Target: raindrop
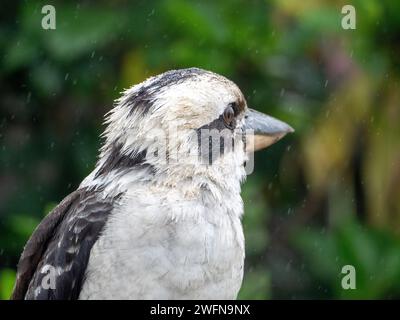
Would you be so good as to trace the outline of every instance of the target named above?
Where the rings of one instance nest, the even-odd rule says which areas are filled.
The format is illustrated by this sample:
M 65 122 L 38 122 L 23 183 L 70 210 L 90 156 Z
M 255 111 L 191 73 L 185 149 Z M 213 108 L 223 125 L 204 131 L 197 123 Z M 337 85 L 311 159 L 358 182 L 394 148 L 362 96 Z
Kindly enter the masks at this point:
M 330 115 L 330 110 L 327 110 L 325 114 L 325 116 L 327 119 Z

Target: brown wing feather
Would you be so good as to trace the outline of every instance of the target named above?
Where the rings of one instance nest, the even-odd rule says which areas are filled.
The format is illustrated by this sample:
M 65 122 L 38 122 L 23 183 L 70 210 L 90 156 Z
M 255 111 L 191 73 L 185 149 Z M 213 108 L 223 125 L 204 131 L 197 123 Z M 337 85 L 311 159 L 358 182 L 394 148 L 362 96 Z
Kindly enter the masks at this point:
M 24 299 L 27 290 L 30 282 L 35 272 L 48 243 L 52 238 L 57 227 L 62 220 L 72 204 L 78 199 L 82 191 L 78 190 L 68 196 L 55 208 L 45 217 L 35 230 L 25 246 L 25 247 L 19 261 L 16 281 L 11 299 L 15 299 L 19 300 Z

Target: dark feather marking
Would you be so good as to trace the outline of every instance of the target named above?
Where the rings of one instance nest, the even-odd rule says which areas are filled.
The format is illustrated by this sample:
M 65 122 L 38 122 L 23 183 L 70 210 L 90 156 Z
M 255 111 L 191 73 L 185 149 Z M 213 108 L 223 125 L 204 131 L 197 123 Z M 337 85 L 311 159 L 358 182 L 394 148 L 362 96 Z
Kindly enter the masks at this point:
M 51 213 L 47 215 L 37 227 L 28 241 L 19 260 L 18 267 L 17 277 L 12 296 L 11 299 L 24 299 L 25 294 L 29 285 L 31 279 L 41 258 L 43 253 L 47 246 L 47 244 L 58 225 L 78 197 L 79 199 L 79 191 L 75 191 L 65 198 Z
M 176 84 L 180 83 L 188 79 L 207 72 L 207 71 L 197 68 L 187 68 L 189 69 L 172 70 L 164 73 L 156 77 L 152 82 L 145 86 L 142 86 L 138 91 L 134 92 L 125 100 L 125 104 L 130 107 L 129 114 L 133 114 L 131 113 L 138 108 L 142 108 L 141 109 L 144 114 L 148 112 L 153 101 L 155 97 L 154 94 L 163 88 Z
M 225 125 L 222 114 L 216 119 L 214 120 L 207 124 L 206 124 L 196 130 L 200 131 L 203 129 L 213 130 L 214 129 L 221 131 L 225 129 L 230 129 Z M 232 130 L 231 128 L 230 130 Z
M 95 179 L 102 175 L 110 172 L 115 169 L 120 169 L 131 168 L 138 165 L 143 165 L 146 157 L 147 150 L 144 150 L 138 153 L 134 153 L 131 155 L 127 155 L 122 153 L 122 145 L 116 144 L 112 149 L 108 157 L 100 169 L 96 172 Z
M 199 157 L 208 164 L 212 164 L 214 159 L 216 159 L 219 155 L 223 155 L 225 151 L 225 139 L 231 139 L 232 143 L 232 150 L 234 146 L 234 141 L 233 136 L 223 136 L 227 132 L 233 132 L 233 130 L 225 125 L 222 114 L 218 118 L 207 124 L 197 129 L 196 128 L 198 144 L 198 149 Z M 212 131 L 217 130 L 221 135 L 216 138 L 212 136 Z M 210 135 L 206 134 L 210 131 Z M 205 139 L 205 143 L 203 139 Z
M 91 249 L 101 233 L 115 202 L 120 197 L 105 199 L 98 196 L 98 191 L 81 189 L 71 194 L 44 219 L 33 234 L 27 244 L 21 257 L 18 268 L 17 280 L 12 299 L 77 299 L 84 281 L 84 277 Z M 55 276 L 55 289 L 46 289 L 42 287 L 42 282 L 46 274 L 41 272 L 42 266 L 49 265 L 55 268 L 60 268 L 62 274 Z M 39 295 L 35 295 L 35 290 L 40 287 Z M 79 249 L 74 252 L 74 248 Z

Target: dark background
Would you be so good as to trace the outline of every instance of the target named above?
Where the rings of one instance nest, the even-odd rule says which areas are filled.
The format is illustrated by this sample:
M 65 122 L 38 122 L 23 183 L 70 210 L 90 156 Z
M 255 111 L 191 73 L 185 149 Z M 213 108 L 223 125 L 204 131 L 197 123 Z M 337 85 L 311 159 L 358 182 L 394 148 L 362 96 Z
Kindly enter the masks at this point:
M 244 93 L 250 106 L 288 122 L 296 131 L 268 149 L 257 154 L 255 171 L 243 186 L 245 209 L 244 225 L 247 255 L 245 277 L 239 298 L 255 299 L 280 298 L 400 298 L 400 43 L 400 2 L 375 0 L 361 1 L 317 1 L 313 0 L 251 1 L 121 1 L 74 2 L 70 1 L 3 1 L 1 5 L 0 50 L 0 298 L 8 299 L 14 282 L 16 264 L 23 247 L 35 227 L 49 210 L 76 187 L 93 168 L 100 143 L 103 117 L 122 90 L 151 76 L 170 69 L 196 66 L 220 73 L 236 82 Z M 353 4 L 356 9 L 357 30 L 343 30 L 341 9 L 344 4 Z M 56 30 L 43 30 L 41 8 L 46 3 L 56 7 Z M 355 266 L 357 289 L 345 291 L 341 285 L 343 265 Z

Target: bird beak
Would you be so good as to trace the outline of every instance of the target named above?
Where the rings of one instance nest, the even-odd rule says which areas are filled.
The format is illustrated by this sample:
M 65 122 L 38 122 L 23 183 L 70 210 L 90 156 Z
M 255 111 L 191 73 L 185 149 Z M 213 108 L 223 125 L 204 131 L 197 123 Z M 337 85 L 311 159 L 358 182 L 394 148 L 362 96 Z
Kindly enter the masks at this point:
M 246 144 L 246 152 L 252 152 L 257 151 L 267 147 L 278 141 L 288 133 L 294 132 L 293 128 L 284 122 L 250 108 L 246 111 L 245 118 Z

